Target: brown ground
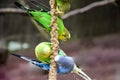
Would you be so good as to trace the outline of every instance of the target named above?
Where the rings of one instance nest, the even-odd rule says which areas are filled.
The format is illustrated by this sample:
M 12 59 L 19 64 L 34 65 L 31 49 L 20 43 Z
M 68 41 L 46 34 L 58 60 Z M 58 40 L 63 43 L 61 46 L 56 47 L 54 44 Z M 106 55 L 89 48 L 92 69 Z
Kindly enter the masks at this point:
M 112 35 L 108 36 L 105 36 L 97 38 L 96 38 L 92 40 L 86 44 L 84 44 L 78 41 L 73 42 L 75 43 L 68 43 L 62 47 L 67 54 L 73 57 L 74 57 L 76 64 L 80 66 L 83 70 L 86 73 L 94 80 L 120 80 L 120 37 L 119 37 L 120 35 Z M 39 68 L 27 63 L 26 61 L 22 60 L 19 59 L 12 56 L 9 56 L 9 58 L 6 65 L 1 67 L 0 68 L 0 80 L 46 80 L 48 75 L 47 74 L 46 72 L 40 69 Z M 56 80 L 83 80 L 82 78 L 74 74 L 67 74 L 65 75 L 58 75 L 58 79 Z M 27 51 L 22 52 L 18 52 L 16 53 L 20 54 L 34 58 L 35 57 L 33 53 L 35 52 L 33 50 L 29 50 Z M 69 44 L 69 46 L 67 45 Z

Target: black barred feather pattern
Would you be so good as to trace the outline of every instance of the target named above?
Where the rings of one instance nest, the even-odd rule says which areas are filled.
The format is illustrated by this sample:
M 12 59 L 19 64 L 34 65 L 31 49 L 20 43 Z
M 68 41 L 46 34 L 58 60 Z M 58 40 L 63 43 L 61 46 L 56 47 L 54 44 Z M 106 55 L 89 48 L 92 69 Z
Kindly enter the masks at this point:
M 20 8 L 24 10 L 28 11 L 29 9 L 25 7 L 21 4 L 17 2 L 14 2 L 15 5 Z
M 45 5 L 43 3 L 39 3 L 35 1 L 30 1 L 32 4 L 41 9 L 44 11 L 48 12 L 49 10 L 50 12 L 50 8 L 49 8 Z

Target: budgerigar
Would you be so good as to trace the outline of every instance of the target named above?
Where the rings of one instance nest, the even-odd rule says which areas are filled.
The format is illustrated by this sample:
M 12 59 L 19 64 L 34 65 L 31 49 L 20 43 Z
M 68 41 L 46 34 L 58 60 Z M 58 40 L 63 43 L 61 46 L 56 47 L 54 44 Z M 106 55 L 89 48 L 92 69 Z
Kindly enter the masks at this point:
M 26 7 L 25 7 L 21 4 L 17 2 L 15 2 L 15 5 L 24 10 L 27 11 L 28 14 L 39 24 L 48 32 L 52 31 L 51 30 L 51 25 L 50 27 L 52 17 L 49 12 L 48 10 L 47 12 L 48 9 L 43 10 L 45 9 L 38 10 L 34 9 L 30 9 Z M 57 18 L 58 20 L 57 24 L 58 22 L 58 39 L 64 41 L 68 40 L 69 38 L 70 40 L 71 35 L 70 37 L 70 33 L 64 25 L 63 20 L 59 17 Z
M 64 56 L 58 55 L 55 57 L 55 60 L 57 64 L 57 73 L 60 74 L 66 74 L 72 72 L 70 73 L 75 73 L 82 77 L 83 79 L 88 80 L 93 80 L 85 74 L 82 70 L 77 67 L 72 57 L 68 56 Z M 50 64 L 43 63 L 37 60 L 34 60 L 30 58 L 16 54 L 12 53 L 9 53 L 15 56 L 25 60 L 43 69 L 49 71 L 50 69 Z
M 50 42 L 42 42 L 38 44 L 35 48 L 35 53 L 38 60 L 44 63 L 45 63 L 49 64 L 50 62 L 50 55 L 52 50 L 52 46 Z M 72 71 L 71 72 L 75 73 L 83 77 L 84 77 L 85 74 L 86 75 L 88 79 L 85 80 L 91 80 L 82 70 L 77 67 L 75 63 L 74 62 L 74 67 Z M 63 50 L 61 49 L 59 49 L 57 58 L 55 58 L 55 61 L 59 63 L 60 61 L 62 64 L 62 60 L 64 63 L 64 59 L 63 61 L 62 57 L 66 57 L 67 56 Z M 71 56 L 71 58 L 72 58 L 72 57 Z M 84 75 L 82 75 L 82 74 L 83 74 Z

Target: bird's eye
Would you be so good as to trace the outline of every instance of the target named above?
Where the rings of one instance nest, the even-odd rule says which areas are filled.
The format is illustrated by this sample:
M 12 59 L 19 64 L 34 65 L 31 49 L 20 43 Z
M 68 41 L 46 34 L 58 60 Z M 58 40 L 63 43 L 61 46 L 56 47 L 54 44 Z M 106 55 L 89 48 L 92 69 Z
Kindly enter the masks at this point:
M 66 37 L 66 35 L 64 33 L 62 36 Z

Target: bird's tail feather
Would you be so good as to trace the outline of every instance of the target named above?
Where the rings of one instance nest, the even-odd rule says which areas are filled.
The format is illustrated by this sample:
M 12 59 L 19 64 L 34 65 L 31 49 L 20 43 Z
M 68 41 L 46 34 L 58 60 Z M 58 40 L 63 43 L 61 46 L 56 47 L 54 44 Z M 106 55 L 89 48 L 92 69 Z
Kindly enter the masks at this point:
M 28 61 L 29 62 L 34 61 L 32 59 L 25 57 L 24 56 L 12 53 L 9 53 L 12 55 L 22 59 Z
M 30 58 L 16 54 L 12 53 L 10 53 L 10 54 L 19 58 L 27 61 L 43 69 L 49 71 L 50 69 L 50 65 L 49 64 L 41 63 L 40 61 L 34 60 Z
M 28 9 L 30 8 L 25 7 L 21 4 L 18 2 L 14 2 L 15 5 L 20 8 L 26 11 L 30 10 Z
M 21 55 L 13 54 L 15 53 L 10 53 L 10 54 L 19 58 L 21 58 Z
M 89 76 L 80 69 L 75 66 L 75 69 L 74 67 L 73 73 L 75 73 L 80 76 L 85 80 L 92 80 Z

